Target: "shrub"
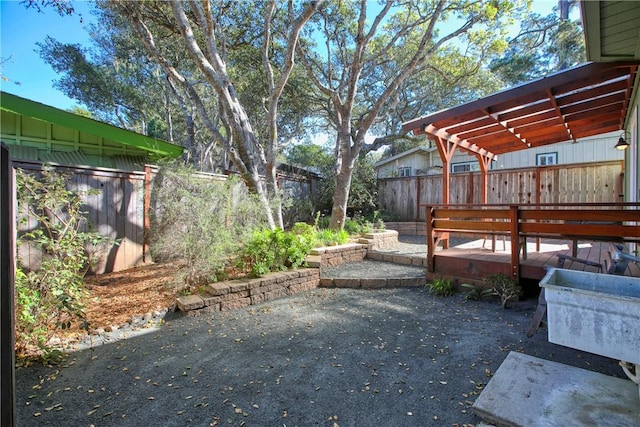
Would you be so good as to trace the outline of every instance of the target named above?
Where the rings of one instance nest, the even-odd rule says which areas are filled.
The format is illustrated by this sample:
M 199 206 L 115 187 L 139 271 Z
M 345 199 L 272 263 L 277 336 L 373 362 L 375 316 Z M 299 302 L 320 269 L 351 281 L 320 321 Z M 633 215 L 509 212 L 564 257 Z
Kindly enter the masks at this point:
M 506 309 L 509 302 L 522 294 L 522 288 L 516 282 L 507 276 L 501 273 L 493 274 L 484 278 L 482 282 L 491 287 L 495 294 L 499 296 L 501 300 L 501 306 Z
M 47 344 L 57 328 L 68 329 L 77 321 L 80 328 L 88 331 L 89 325 L 85 315 L 83 301 L 87 295 L 82 278 L 95 260 L 100 245 L 108 240 L 97 233 L 88 231 L 86 213 L 82 211 L 81 192 L 74 192 L 67 189 L 69 175 L 56 173 L 45 169 L 40 180 L 18 169 L 16 183 L 19 211 L 22 222 L 33 221 L 38 222 L 29 231 L 18 237 L 17 245 L 27 245 L 43 254 L 40 267 L 26 272 L 19 261 L 15 279 L 16 299 L 16 353 L 18 357 L 41 357 L 51 361 L 59 354 Z
M 461 288 L 462 287 L 469 289 L 465 295 L 465 299 L 470 300 L 481 301 L 486 298 L 492 297 L 498 295 L 493 288 L 485 289 L 475 285 L 471 284 L 461 284 Z
M 450 279 L 442 278 L 435 278 L 432 283 L 428 284 L 429 289 L 429 293 L 438 295 L 443 297 L 452 295 L 455 291 L 454 290 L 453 285 Z
M 152 222 L 151 250 L 154 260 L 161 262 L 176 261 L 189 288 L 193 288 L 225 276 L 224 270 L 238 261 L 235 257 L 252 237 L 252 232 L 265 226 L 263 208 L 254 195 L 249 194 L 242 182 L 232 175 L 225 180 L 210 175 L 197 173 L 192 169 L 173 163 L 169 163 L 162 166 L 155 180 L 150 214 Z
M 242 250 L 242 258 L 245 264 L 245 268 L 249 270 L 254 277 L 259 277 L 274 271 L 280 271 L 298 267 L 304 264 L 307 255 L 313 246 L 314 240 L 312 228 L 307 228 L 299 223 L 294 228 L 295 232 L 285 232 L 280 229 L 271 230 L 265 229 L 254 232 L 251 239 Z

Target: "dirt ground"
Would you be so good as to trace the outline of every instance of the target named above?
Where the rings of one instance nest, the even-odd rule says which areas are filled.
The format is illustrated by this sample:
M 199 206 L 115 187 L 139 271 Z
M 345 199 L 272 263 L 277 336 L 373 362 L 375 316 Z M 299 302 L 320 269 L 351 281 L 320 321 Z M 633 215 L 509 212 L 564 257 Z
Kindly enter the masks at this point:
M 611 375 L 622 374 L 615 361 L 549 343 L 544 329 L 529 340 L 525 333 L 536 305 L 534 300 L 522 301 L 504 311 L 496 301 L 466 301 L 462 293 L 444 299 L 430 294 L 426 288 L 405 288 L 376 290 L 320 288 L 237 310 L 190 317 L 169 312 L 163 323 L 139 335 L 70 353 L 63 366 L 34 365 L 16 369 L 17 425 L 120 426 L 160 425 L 165 426 L 353 426 L 472 426 L 480 423 L 470 407 L 511 350 Z
M 114 325 L 118 326 L 131 321 L 133 317 L 164 310 L 175 303 L 177 287 L 174 282 L 177 278 L 177 268 L 171 264 L 151 264 L 117 272 L 87 277 L 85 281 L 90 293 L 86 311 L 87 316 L 93 329 L 101 328 L 107 330 Z

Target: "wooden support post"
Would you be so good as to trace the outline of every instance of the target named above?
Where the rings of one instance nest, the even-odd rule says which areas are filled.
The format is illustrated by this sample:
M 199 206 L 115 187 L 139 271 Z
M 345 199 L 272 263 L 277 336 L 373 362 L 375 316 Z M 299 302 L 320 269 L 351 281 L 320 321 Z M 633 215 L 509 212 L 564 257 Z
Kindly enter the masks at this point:
M 435 270 L 434 260 L 435 242 L 435 235 L 433 227 L 433 207 L 427 206 L 426 209 L 426 229 L 427 251 L 427 272 L 432 274 Z
M 481 204 L 487 204 L 488 196 L 488 174 L 489 166 L 491 159 L 485 156 L 479 154 L 475 154 L 479 164 L 481 172 Z
M 510 230 L 511 252 L 511 269 L 512 279 L 519 283 L 519 267 L 520 269 L 519 262 L 520 243 L 519 232 L 519 213 L 517 204 L 510 206 Z
M 15 277 L 14 240 L 14 194 L 13 171 L 8 148 L 2 143 L 0 148 L 0 199 L 0 323 L 1 350 L 0 355 L 1 362 L 0 375 L 2 379 L 0 390 L 1 409 L 0 416 L 0 425 L 9 427 L 16 425 L 15 374 L 15 338 L 14 318 L 15 314 L 14 305 L 14 281 Z
M 450 195 L 449 191 L 450 177 L 450 161 L 453 156 L 456 146 L 448 141 L 440 137 L 436 137 L 436 145 L 442 161 L 443 162 L 442 193 L 442 204 L 448 205 L 450 202 Z
M 150 215 L 149 217 L 151 200 L 151 167 L 145 164 L 144 194 L 143 211 L 143 263 L 150 262 L 149 254 L 150 250 Z

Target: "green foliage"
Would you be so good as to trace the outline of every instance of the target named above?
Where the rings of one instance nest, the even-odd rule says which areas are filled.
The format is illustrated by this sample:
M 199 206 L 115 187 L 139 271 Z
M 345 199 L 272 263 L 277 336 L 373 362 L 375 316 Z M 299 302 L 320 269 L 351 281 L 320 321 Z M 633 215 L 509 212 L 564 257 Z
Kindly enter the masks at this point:
M 512 300 L 521 295 L 523 289 L 516 282 L 504 274 L 499 273 L 497 274 L 493 274 L 488 276 L 483 279 L 483 283 L 491 288 L 500 298 L 502 307 L 507 308 L 508 303 Z
M 339 245 L 347 243 L 349 238 L 349 233 L 344 230 L 336 230 L 326 228 L 328 229 L 321 229 L 316 232 L 316 243 L 321 246 L 326 246 Z
M 307 255 L 313 246 L 314 240 L 313 227 L 298 222 L 290 233 L 279 229 L 272 230 L 266 229 L 254 231 L 251 240 L 247 243 L 242 252 L 242 256 L 246 269 L 251 271 L 252 276 L 259 277 L 274 271 L 281 271 L 297 268 L 304 264 Z
M 232 176 L 223 181 L 215 176 L 196 173 L 193 169 L 174 163 L 167 163 L 161 167 L 155 181 L 150 214 L 152 222 L 151 249 L 154 260 L 162 262 L 175 262 L 181 270 L 186 284 L 191 287 L 210 282 L 224 276 L 224 269 L 235 264 L 234 254 L 240 253 L 244 244 L 252 239 L 253 230 L 266 227 L 261 205 L 255 196 L 248 194 L 243 184 Z
M 380 214 L 377 210 L 366 216 L 356 215 L 352 218 L 348 218 L 345 220 L 344 229 L 351 235 L 361 235 L 374 232 L 376 230 L 384 230 L 385 226 L 384 221 L 380 218 Z
M 89 326 L 84 311 L 83 301 L 87 295 L 83 282 L 83 277 L 96 258 L 99 248 L 107 239 L 94 232 L 87 231 L 86 213 L 82 211 L 81 192 L 74 192 L 67 189 L 70 176 L 43 170 L 41 180 L 18 169 L 16 182 L 20 220 L 31 226 L 30 230 L 18 237 L 18 245 L 29 245 L 30 249 L 42 252 L 41 265 L 27 272 L 19 262 L 16 274 L 16 352 L 19 357 L 42 357 L 50 359 L 57 354 L 48 344 L 56 328 L 69 329 L 75 322 L 79 322 L 79 328 L 88 330 Z
M 461 284 L 461 287 L 468 289 L 467 293 L 465 295 L 465 299 L 469 300 L 480 301 L 490 297 L 497 296 L 497 294 L 493 288 L 485 289 L 481 287 L 471 284 Z
M 569 11 L 572 7 L 577 6 L 578 2 L 573 0 L 564 0 L 558 3 L 563 4 L 563 8 L 554 7 L 553 13 L 543 16 L 526 11 L 520 25 L 521 29 L 519 34 L 509 41 L 509 46 L 504 55 L 490 62 L 490 69 L 495 73 L 508 85 L 514 85 L 544 76 L 550 73 L 571 67 L 585 61 L 585 49 L 583 32 L 579 21 L 573 21 L 569 19 Z
M 316 212 L 315 222 L 314 222 L 316 229 L 327 229 L 329 226 L 330 221 L 330 217 L 321 215 L 321 211 L 317 211 L 319 212 Z
M 434 294 L 438 296 L 444 297 L 452 295 L 455 291 L 452 283 L 450 279 L 444 278 L 435 278 L 431 283 L 426 285 L 429 287 L 429 293 Z

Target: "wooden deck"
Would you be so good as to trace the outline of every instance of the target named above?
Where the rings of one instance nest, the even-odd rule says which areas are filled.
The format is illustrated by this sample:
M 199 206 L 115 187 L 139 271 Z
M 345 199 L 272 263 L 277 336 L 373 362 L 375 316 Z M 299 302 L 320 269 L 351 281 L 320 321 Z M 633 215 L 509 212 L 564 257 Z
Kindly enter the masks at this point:
M 496 240 L 496 250 L 492 252 L 492 241 L 480 239 L 471 242 L 435 252 L 434 257 L 435 271 L 429 275 L 438 276 L 446 276 L 459 279 L 461 282 L 465 280 L 480 282 L 484 276 L 497 273 L 511 275 L 511 250 L 509 240 L 503 241 L 499 236 Z M 546 273 L 545 266 L 555 267 L 557 263 L 557 254 L 564 254 L 571 255 L 572 241 L 549 240 L 543 239 L 540 243 L 540 252 L 537 251 L 536 239 L 530 238 L 527 242 L 527 255 L 525 260 L 520 254 L 520 279 L 540 281 Z M 607 257 L 610 243 L 600 242 L 578 241 L 577 257 L 602 264 Z M 598 272 L 596 267 L 566 260 L 564 267 L 569 269 L 593 272 Z M 640 277 L 640 267 L 631 261 L 624 275 L 635 277 Z

